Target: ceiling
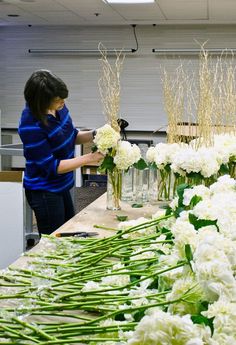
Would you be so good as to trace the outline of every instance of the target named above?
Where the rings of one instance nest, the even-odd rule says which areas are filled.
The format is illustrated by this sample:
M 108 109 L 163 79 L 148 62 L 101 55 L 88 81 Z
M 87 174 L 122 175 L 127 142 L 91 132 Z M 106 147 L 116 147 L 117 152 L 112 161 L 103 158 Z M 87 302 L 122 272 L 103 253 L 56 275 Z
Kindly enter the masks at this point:
M 149 4 L 124 5 L 118 4 L 108 5 L 102 0 L 0 0 L 0 26 L 23 25 L 114 25 L 119 25 L 136 24 L 140 25 L 157 24 L 236 24 L 236 0 L 155 0 L 155 3 Z M 20 15 L 17 17 L 9 17 L 8 15 Z

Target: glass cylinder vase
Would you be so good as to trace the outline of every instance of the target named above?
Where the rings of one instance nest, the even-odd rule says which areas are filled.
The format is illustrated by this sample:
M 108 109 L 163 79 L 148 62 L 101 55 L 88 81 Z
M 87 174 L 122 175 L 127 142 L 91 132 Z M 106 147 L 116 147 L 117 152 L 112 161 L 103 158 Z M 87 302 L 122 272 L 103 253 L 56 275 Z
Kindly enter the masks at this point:
M 132 201 L 133 199 L 133 185 L 134 169 L 135 168 L 131 167 L 127 170 L 129 171 L 122 171 L 122 187 L 121 200 L 124 201 Z
M 120 204 L 121 197 L 122 181 L 122 173 L 119 169 L 115 169 L 112 171 L 108 171 L 107 174 L 107 209 L 110 210 L 117 210 L 121 209 Z
M 161 201 L 168 201 L 172 199 L 173 197 L 173 183 L 172 172 L 169 168 L 169 170 L 164 169 L 157 169 L 157 176 L 158 200 Z
M 148 196 L 150 204 L 156 204 L 158 201 L 158 184 L 157 173 L 157 169 L 154 167 L 150 167 L 149 170 L 149 183 Z
M 134 171 L 134 189 L 133 187 L 134 193 L 134 201 L 139 204 L 142 204 L 147 202 L 148 201 L 149 175 L 149 170 L 148 168 L 141 170 L 135 168 Z

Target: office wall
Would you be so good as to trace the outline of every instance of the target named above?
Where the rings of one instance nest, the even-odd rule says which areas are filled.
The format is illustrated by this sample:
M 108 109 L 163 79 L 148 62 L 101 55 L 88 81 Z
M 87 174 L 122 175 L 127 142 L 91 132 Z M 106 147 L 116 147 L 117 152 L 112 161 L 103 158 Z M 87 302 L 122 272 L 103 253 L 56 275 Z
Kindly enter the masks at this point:
M 34 70 L 41 68 L 50 69 L 64 80 L 68 85 L 70 93 L 67 103 L 70 109 L 75 125 L 93 128 L 104 124 L 105 120 L 103 113 L 98 87 L 98 80 L 101 75 L 101 64 L 98 56 L 60 55 L 43 55 L 29 54 L 28 49 L 38 48 L 71 49 L 96 49 L 100 41 L 108 48 L 135 48 L 135 42 L 131 27 L 104 26 L 100 27 L 77 27 L 73 26 L 23 27 L 0 27 L 0 108 L 2 112 L 2 128 L 16 128 L 21 110 L 24 105 L 23 92 L 24 85 L 27 79 Z M 179 57 L 159 57 L 151 52 L 152 48 L 199 48 L 195 40 L 202 43 L 208 40 L 207 47 L 212 48 L 236 47 L 236 26 L 213 26 L 137 26 L 136 30 L 139 43 L 139 49 L 137 53 L 126 55 L 121 80 L 122 87 L 121 92 L 121 106 L 120 113 L 122 117 L 128 120 L 130 130 L 142 130 L 151 131 L 167 124 L 165 112 L 163 106 L 163 100 L 161 80 L 161 65 L 173 71 L 180 63 Z M 192 69 L 196 69 L 198 65 L 198 56 L 189 56 L 181 57 L 182 63 Z

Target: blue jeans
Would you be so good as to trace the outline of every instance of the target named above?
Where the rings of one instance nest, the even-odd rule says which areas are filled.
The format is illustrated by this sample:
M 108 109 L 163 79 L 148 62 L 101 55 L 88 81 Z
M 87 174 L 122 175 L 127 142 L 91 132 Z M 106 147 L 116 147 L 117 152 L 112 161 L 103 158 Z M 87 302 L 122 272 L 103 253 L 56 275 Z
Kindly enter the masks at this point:
M 27 190 L 26 188 L 25 192 L 27 200 L 30 206 L 34 212 L 36 218 L 39 234 L 50 234 L 62 225 L 67 221 L 74 216 L 74 208 L 70 192 L 69 190 L 59 193 L 54 193 L 46 191 L 34 190 Z

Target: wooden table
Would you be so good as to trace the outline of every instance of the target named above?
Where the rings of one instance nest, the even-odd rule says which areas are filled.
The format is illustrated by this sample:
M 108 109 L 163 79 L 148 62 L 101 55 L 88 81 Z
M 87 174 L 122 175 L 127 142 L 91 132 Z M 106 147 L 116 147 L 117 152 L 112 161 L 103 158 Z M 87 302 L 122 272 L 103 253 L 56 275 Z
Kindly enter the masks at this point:
M 115 215 L 121 215 L 128 216 L 128 220 L 136 219 L 140 217 L 149 217 L 153 214 L 158 210 L 158 205 L 146 205 L 141 208 L 132 208 L 130 204 L 121 201 L 121 210 L 117 211 L 106 210 L 106 193 L 105 193 L 97 199 L 56 230 L 53 234 L 60 232 L 74 232 L 79 231 L 94 232 L 98 232 L 98 237 L 102 238 L 110 236 L 114 234 L 114 231 L 107 230 L 94 228 L 94 224 L 116 229 L 119 223 Z M 12 263 L 12 266 L 18 266 L 16 267 L 26 268 L 30 263 L 30 258 L 26 256 L 20 256 L 16 261 Z M 45 242 L 41 240 L 38 244 L 31 249 L 30 252 L 39 252 L 45 250 Z
M 131 205 L 125 202 L 121 202 L 121 210 L 117 211 L 107 210 L 106 207 L 106 193 L 105 193 L 80 212 L 54 232 L 54 234 L 61 232 L 71 232 L 80 231 L 93 232 L 95 231 L 99 233 L 99 237 L 106 237 L 115 232 L 101 229 L 95 229 L 94 226 L 95 224 L 112 228 L 117 228 L 119 222 L 116 217 L 116 215 L 121 215 L 128 216 L 128 220 L 136 219 L 143 216 L 148 218 L 158 210 L 158 205 L 150 205 L 148 204 L 140 208 L 132 208 Z

